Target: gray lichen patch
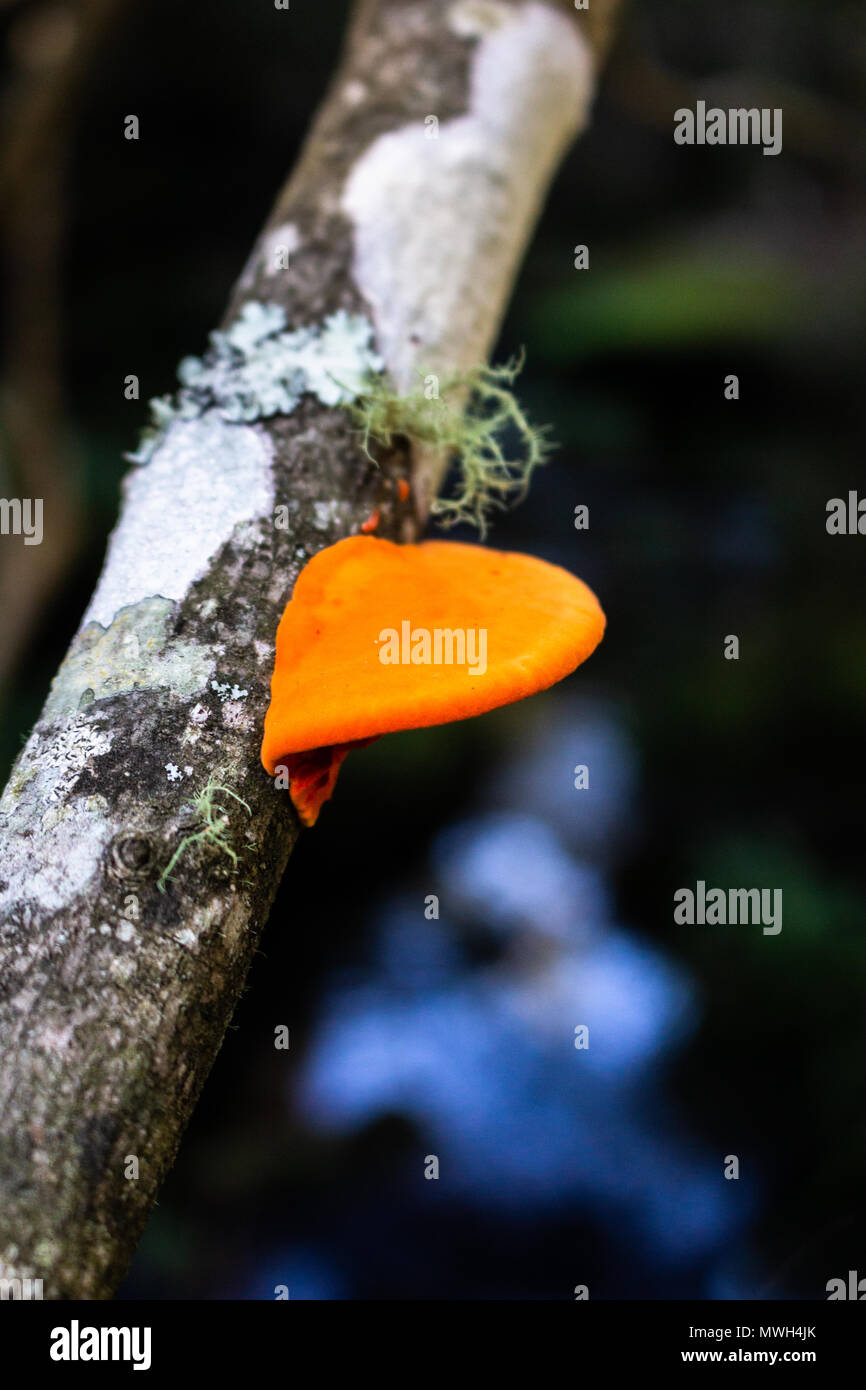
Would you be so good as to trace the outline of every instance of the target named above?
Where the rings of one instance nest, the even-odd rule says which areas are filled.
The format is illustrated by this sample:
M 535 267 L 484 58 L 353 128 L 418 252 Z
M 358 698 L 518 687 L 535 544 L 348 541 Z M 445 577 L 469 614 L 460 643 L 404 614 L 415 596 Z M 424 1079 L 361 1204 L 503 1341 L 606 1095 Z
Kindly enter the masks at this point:
M 127 456 L 136 463 L 149 462 L 166 429 L 175 420 L 194 420 L 213 409 L 229 424 L 247 423 L 292 413 L 305 392 L 316 396 L 325 405 L 334 406 L 354 400 L 368 376 L 382 368 L 382 360 L 372 348 L 372 325 L 363 315 L 337 311 L 318 324 L 311 324 L 287 333 L 285 309 L 280 305 L 252 300 L 243 305 L 240 315 L 228 329 L 210 334 L 210 348 L 203 358 L 186 357 L 177 369 L 181 386 L 174 399 L 165 396 L 151 402 L 153 425 L 136 453 Z M 269 255 L 267 238 L 263 254 Z
M 48 911 L 63 909 L 84 889 L 99 870 L 103 852 L 110 838 L 110 826 L 102 810 L 88 799 L 65 806 L 60 814 L 51 817 L 49 855 L 34 856 L 32 842 L 20 839 L 12 833 L 6 837 L 6 865 L 11 889 L 17 887 L 15 898 L 10 890 L 0 896 L 0 913 L 19 896 L 22 888 L 26 889 L 26 901 Z
M 107 804 L 101 796 L 75 794 L 82 776 L 111 750 L 112 733 L 101 721 L 82 716 L 55 730 L 40 727 L 31 735 L 22 760 L 28 776 L 11 780 L 0 802 L 0 829 L 5 834 L 0 913 L 15 924 L 14 908 L 60 910 L 84 889 L 99 869 L 102 855 L 111 835 Z
M 81 775 L 91 764 L 93 760 L 110 752 L 113 740 L 112 732 L 103 720 L 82 715 L 75 718 L 58 728 L 46 727 L 40 723 L 29 738 L 15 771 L 0 800 L 0 824 L 13 806 L 17 807 L 19 819 L 23 814 L 23 804 L 26 800 L 39 811 L 38 818 L 41 822 L 47 808 L 62 802 L 75 787 Z
M 183 697 L 204 691 L 214 671 L 214 656 L 196 642 L 169 636 L 169 624 L 175 605 L 168 599 L 152 597 L 121 609 L 107 629 L 97 622 L 89 622 L 77 636 L 53 682 L 45 707 L 44 718 L 54 721 L 77 711 L 88 703 L 136 689 L 163 688 Z
M 229 425 L 217 409 L 211 409 L 199 419 L 174 421 L 146 468 L 134 469 L 126 480 L 126 502 L 110 543 L 106 565 L 84 620 L 109 628 L 120 610 L 152 596 L 181 601 L 197 579 L 207 572 L 210 561 L 238 531 L 273 511 L 273 446 L 266 434 L 247 425 Z

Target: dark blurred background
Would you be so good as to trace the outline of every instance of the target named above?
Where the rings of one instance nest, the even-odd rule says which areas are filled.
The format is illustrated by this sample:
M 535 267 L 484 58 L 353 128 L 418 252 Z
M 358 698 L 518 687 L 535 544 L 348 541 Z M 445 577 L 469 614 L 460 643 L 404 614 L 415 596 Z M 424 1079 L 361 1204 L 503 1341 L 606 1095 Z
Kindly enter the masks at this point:
M 862 845 L 866 671 L 863 538 L 826 535 L 826 501 L 863 487 L 864 31 L 862 5 L 835 0 L 655 0 L 628 10 L 591 125 L 562 168 L 516 287 L 495 360 L 526 347 L 520 398 L 560 445 L 523 507 L 496 523 L 491 543 L 538 554 L 573 569 L 599 593 L 609 632 L 588 666 L 552 693 L 477 721 L 388 738 L 348 760 L 335 799 L 295 853 L 243 1001 L 123 1289 L 127 1297 L 273 1298 L 279 1284 L 295 1298 L 566 1298 L 582 1283 L 594 1298 L 824 1298 L 827 1279 L 866 1272 L 866 932 Z M 3 540 L 0 750 L 4 774 L 34 719 L 99 571 L 125 465 L 152 396 L 172 390 L 177 360 L 204 347 L 332 73 L 348 8 L 343 4 L 149 0 L 148 4 L 4 2 L 0 169 L 6 306 L 0 494 L 45 497 L 45 544 Z M 784 108 L 784 152 L 675 146 L 672 111 L 696 101 Z M 784 889 L 784 928 L 674 926 L 672 893 L 701 877 L 710 885 Z M 123 399 L 127 374 L 141 376 L 142 401 Z M 141 140 L 122 139 L 126 114 L 140 115 Z M 590 271 L 573 269 L 575 244 L 589 244 Z M 725 635 L 740 636 L 740 661 L 723 660 Z M 590 766 L 590 790 L 573 790 L 576 764 Z M 727 374 L 740 376 L 740 401 L 723 399 Z M 590 1050 L 574 1050 L 576 1025 L 590 1026 Z M 274 1050 L 277 1025 L 291 1028 L 290 1051 Z M 440 897 L 440 920 L 424 919 L 426 895 Z M 589 531 L 572 526 L 579 503 L 590 507 Z M 728 1154 L 740 1157 L 740 1180 L 723 1178 Z M 439 1181 L 424 1179 L 426 1156 L 439 1156 Z

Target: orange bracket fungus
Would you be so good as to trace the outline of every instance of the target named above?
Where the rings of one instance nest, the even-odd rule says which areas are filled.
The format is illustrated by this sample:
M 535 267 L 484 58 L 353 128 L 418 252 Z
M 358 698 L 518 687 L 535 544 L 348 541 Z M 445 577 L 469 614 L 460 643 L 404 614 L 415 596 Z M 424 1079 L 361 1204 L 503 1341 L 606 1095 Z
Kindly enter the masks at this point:
M 523 554 L 498 552 L 483 546 L 436 540 L 401 546 L 366 534 L 345 539 L 319 552 L 301 572 L 278 627 L 270 704 L 265 720 L 261 760 L 269 774 L 288 779 L 289 792 L 303 822 L 311 826 L 332 793 L 340 767 L 348 752 L 389 732 L 426 727 L 475 716 L 542 691 L 568 675 L 591 654 L 602 638 L 606 618 L 590 588 L 562 568 Z

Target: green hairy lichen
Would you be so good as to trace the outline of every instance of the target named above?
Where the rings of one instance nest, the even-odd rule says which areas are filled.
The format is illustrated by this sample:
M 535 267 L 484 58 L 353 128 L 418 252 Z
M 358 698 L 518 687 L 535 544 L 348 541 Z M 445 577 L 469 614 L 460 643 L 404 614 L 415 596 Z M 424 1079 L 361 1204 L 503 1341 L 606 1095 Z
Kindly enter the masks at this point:
M 211 333 L 209 349 L 202 358 L 188 357 L 179 364 L 177 393 L 151 400 L 151 427 L 144 432 L 137 452 L 126 455 L 134 463 L 147 464 L 171 424 L 216 410 L 227 423 L 245 424 L 293 412 L 304 393 L 315 394 L 325 405 L 346 408 L 360 426 L 367 455 L 373 440 L 389 448 L 398 436 L 439 451 L 458 466 L 454 494 L 436 499 L 431 510 L 445 528 L 466 521 L 485 535 L 490 513 L 517 504 L 526 494 L 533 470 L 544 461 L 549 448 L 544 431 L 530 425 L 511 388 L 522 366 L 522 358 L 498 367 L 480 364 L 442 379 L 427 375 L 422 386 L 402 396 L 394 393 L 383 374 L 384 361 L 373 347 L 373 326 L 365 316 L 340 310 L 318 323 L 286 332 L 286 311 L 276 303 L 246 302 L 239 317 L 226 331 Z
M 225 331 L 210 334 L 210 347 L 203 358 L 186 357 L 177 368 L 181 385 L 176 394 L 151 400 L 151 427 L 144 432 L 138 450 L 126 457 L 135 463 L 146 463 L 174 420 L 192 420 L 215 408 L 228 423 L 246 423 L 292 412 L 305 392 L 315 394 L 325 405 L 342 405 L 356 397 L 368 377 L 385 365 L 371 345 L 373 330 L 367 318 L 340 310 L 319 323 L 286 332 L 286 312 L 277 304 L 253 301 L 245 304 L 238 319 Z
M 371 440 L 390 448 L 397 436 L 437 449 L 458 465 L 457 486 L 452 496 L 437 498 L 431 510 L 445 528 L 463 522 L 476 526 L 483 539 L 491 512 L 515 505 L 525 498 L 533 470 L 545 461 L 550 447 L 543 430 L 531 425 L 510 388 L 523 365 L 522 357 L 499 367 L 480 364 L 439 381 L 435 376 L 427 376 L 424 386 L 404 395 L 396 395 L 382 376 L 369 379 L 360 397 L 346 407 L 361 429 L 364 449 L 369 455 Z M 517 449 L 507 452 L 503 438 L 517 435 Z
M 238 857 L 229 837 L 230 820 L 226 808 L 219 800 L 219 796 L 228 797 L 240 804 L 251 815 L 251 810 L 246 801 L 219 781 L 223 773 L 213 772 L 204 788 L 190 801 L 190 808 L 200 826 L 183 837 L 160 876 L 157 885 L 160 892 L 165 893 L 167 884 L 177 863 L 186 851 L 199 844 L 209 844 L 228 857 L 236 869 Z

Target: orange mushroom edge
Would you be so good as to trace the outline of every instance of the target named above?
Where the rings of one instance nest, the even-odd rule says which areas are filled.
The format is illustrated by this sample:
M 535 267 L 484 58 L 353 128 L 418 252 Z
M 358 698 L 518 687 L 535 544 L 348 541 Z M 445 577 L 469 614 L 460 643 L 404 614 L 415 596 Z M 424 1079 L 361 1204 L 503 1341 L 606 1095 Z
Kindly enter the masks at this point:
M 566 570 L 533 557 L 465 543 L 434 540 L 402 545 L 368 535 L 354 535 L 322 550 L 302 569 L 278 627 L 270 704 L 265 719 L 261 758 L 268 774 L 288 776 L 288 789 L 303 824 L 312 825 L 333 791 L 346 754 L 387 733 L 442 724 L 479 715 L 545 690 L 575 670 L 593 651 L 604 634 L 605 616 L 592 590 Z

